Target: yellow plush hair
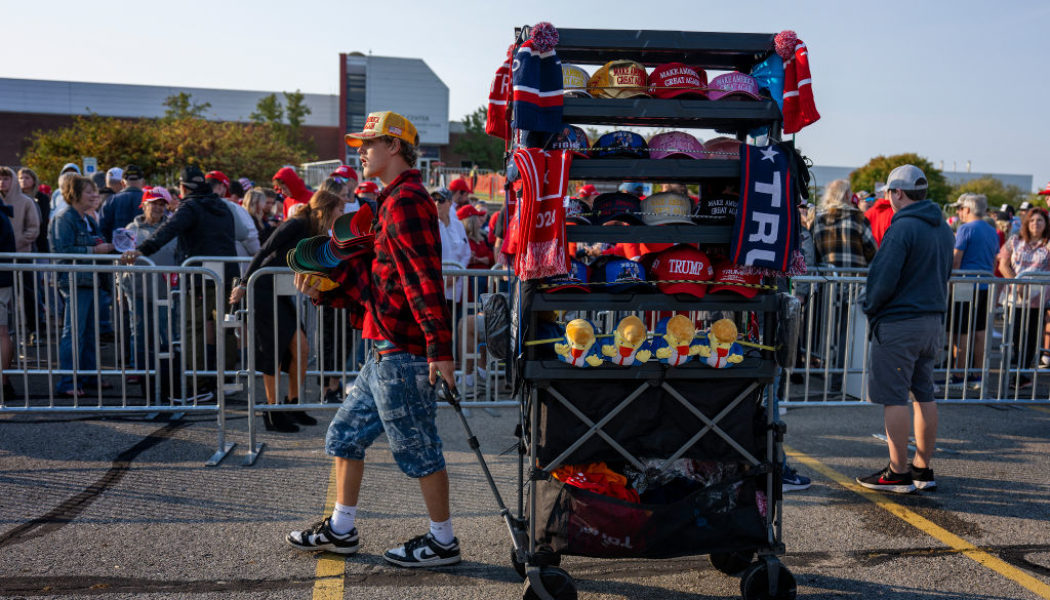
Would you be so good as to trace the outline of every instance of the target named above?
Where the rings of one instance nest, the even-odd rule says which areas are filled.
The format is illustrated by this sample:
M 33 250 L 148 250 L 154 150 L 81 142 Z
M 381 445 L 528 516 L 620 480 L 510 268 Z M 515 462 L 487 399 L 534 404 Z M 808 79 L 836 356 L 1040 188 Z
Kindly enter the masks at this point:
M 593 342 L 595 337 L 593 328 L 589 322 L 584 319 L 575 319 L 566 324 L 566 338 L 571 342 L 580 346 L 586 346 Z
M 729 319 L 720 319 L 711 325 L 710 334 L 718 341 L 725 343 L 731 343 L 737 340 L 738 331 L 734 322 Z
M 623 339 L 632 345 L 636 346 L 644 342 L 646 338 L 647 331 L 645 326 L 637 316 L 631 315 L 621 320 L 618 327 Z
M 667 327 L 667 332 L 680 341 L 691 341 L 695 334 L 695 327 L 692 321 L 683 315 L 675 315 L 668 320 Z

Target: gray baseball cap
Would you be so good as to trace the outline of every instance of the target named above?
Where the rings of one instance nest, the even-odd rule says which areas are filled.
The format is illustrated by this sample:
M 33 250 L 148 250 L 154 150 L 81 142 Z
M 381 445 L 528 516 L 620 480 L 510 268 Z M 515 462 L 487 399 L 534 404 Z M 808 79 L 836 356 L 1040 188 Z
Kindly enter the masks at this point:
M 913 165 L 907 164 L 895 168 L 889 175 L 887 179 L 886 188 L 905 191 L 920 190 L 924 190 L 928 188 L 928 182 L 922 170 Z

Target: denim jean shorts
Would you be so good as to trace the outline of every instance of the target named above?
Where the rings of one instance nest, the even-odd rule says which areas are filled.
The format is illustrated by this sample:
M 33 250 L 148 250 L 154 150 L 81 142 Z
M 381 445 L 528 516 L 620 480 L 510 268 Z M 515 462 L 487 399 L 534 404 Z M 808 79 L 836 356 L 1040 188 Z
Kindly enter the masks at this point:
M 327 455 L 363 461 L 366 451 L 380 434 L 385 432 L 392 453 L 400 469 L 409 477 L 420 478 L 445 469 L 441 443 L 436 426 L 436 389 L 429 382 L 429 367 L 425 358 L 401 352 L 382 355 L 381 361 L 367 359 L 353 387 L 329 426 L 325 443 Z

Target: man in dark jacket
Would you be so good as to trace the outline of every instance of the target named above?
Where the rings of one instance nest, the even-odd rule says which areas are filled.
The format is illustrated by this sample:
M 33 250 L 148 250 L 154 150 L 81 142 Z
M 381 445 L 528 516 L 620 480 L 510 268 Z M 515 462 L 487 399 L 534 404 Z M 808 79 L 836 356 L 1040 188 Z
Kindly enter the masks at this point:
M 133 221 L 135 217 L 143 213 L 141 208 L 145 179 L 142 169 L 135 165 L 129 165 L 121 172 L 125 188 L 104 201 L 99 222 L 100 229 L 107 242 L 112 242 L 113 231 L 118 228 L 124 228 Z
M 944 344 L 944 318 L 948 305 L 948 285 L 953 259 L 954 236 L 937 205 L 926 199 L 928 183 L 924 173 L 914 165 L 904 165 L 893 170 L 889 175 L 886 192 L 895 213 L 879 250 L 870 265 L 863 309 L 870 322 L 871 340 L 868 392 L 870 401 L 884 406 L 884 418 L 891 461 L 886 468 L 869 476 L 856 478 L 866 488 L 908 494 L 918 489 L 933 490 L 936 486 L 930 463 L 935 446 L 937 427 L 937 408 L 934 397 L 933 369 L 937 354 Z M 912 462 L 907 462 L 907 443 L 913 421 L 916 453 Z M 916 400 L 914 419 L 908 406 L 910 391 Z
M 173 216 L 144 241 L 137 241 L 137 248 L 124 253 L 123 260 L 130 265 L 140 256 L 154 254 L 177 236 L 176 259 L 179 264 L 189 257 L 206 256 L 237 257 L 234 230 L 234 217 L 222 199 L 213 193 L 200 168 L 192 166 L 183 168 L 180 178 L 180 194 L 182 201 Z M 200 281 L 195 287 L 197 305 L 194 309 L 196 328 L 193 338 L 201 351 L 197 353 L 198 357 L 206 358 L 206 363 L 198 363 L 198 369 L 215 365 L 215 323 L 221 316 L 216 313 L 216 302 L 222 301 L 229 296 L 229 288 L 238 272 L 236 263 L 226 262 L 224 274 L 223 289 L 217 292 L 223 295 L 215 298 L 216 284 Z M 232 366 L 237 352 L 235 344 L 226 344 L 227 365 Z M 202 340 L 207 344 L 207 348 L 201 348 Z

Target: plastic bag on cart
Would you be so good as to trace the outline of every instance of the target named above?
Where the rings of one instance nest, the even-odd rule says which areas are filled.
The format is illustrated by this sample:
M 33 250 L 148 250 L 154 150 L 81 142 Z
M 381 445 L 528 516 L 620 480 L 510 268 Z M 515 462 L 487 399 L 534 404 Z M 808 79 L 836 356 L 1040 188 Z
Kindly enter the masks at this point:
M 778 295 L 779 304 L 777 326 L 776 349 L 775 355 L 778 365 L 784 368 L 793 368 L 795 364 L 798 343 L 801 308 L 801 300 L 792 294 L 782 293 Z
M 666 504 L 649 504 L 633 503 L 595 493 L 556 481 L 536 481 L 537 542 L 559 553 L 604 558 L 627 557 L 662 558 L 762 547 L 767 544 L 765 524 L 756 502 L 754 478 L 737 479 L 702 488 L 675 502 Z

